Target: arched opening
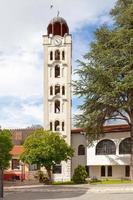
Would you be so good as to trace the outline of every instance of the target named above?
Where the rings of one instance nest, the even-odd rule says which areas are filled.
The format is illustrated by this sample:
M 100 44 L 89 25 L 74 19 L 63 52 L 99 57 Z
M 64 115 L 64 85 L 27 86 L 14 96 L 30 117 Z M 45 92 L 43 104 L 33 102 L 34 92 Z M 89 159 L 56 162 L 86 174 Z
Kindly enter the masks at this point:
M 62 60 L 65 60 L 65 53 L 66 52 L 62 51 Z
M 55 131 L 59 131 L 60 129 L 59 125 L 60 125 L 59 121 L 57 119 L 55 122 Z
M 62 86 L 62 95 L 65 95 L 65 86 Z
M 57 50 L 55 52 L 55 60 L 58 60 L 59 62 L 60 58 L 60 52 L 61 51 Z
M 96 155 L 111 155 L 116 154 L 116 148 L 115 143 L 111 140 L 106 139 L 101 141 L 97 144 L 96 149 Z
M 62 131 L 64 131 L 64 127 L 65 123 L 63 121 L 62 123 Z
M 50 95 L 53 95 L 53 86 L 50 86 Z
M 60 113 L 60 102 L 61 101 L 57 100 L 55 102 L 55 113 Z
M 52 132 L 52 122 L 50 122 L 50 129 Z
M 122 140 L 119 146 L 119 154 L 131 154 L 131 138 L 127 138 L 123 140 Z
M 60 68 L 57 64 L 55 67 L 55 78 L 61 77 L 60 76 Z
M 55 85 L 55 95 L 60 94 L 60 85 Z
M 78 148 L 78 155 L 85 155 L 85 146 L 83 145 L 79 145 Z
M 53 53 L 54 52 L 50 51 L 50 60 L 53 60 Z

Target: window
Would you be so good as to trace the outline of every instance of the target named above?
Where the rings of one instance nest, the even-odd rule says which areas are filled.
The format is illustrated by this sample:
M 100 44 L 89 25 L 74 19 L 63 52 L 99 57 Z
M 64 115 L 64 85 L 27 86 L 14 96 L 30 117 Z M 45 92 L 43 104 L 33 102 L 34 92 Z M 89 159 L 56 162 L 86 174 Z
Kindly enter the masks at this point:
M 55 102 L 55 113 L 60 113 L 60 102 L 61 101 L 57 100 Z
M 60 94 L 60 85 L 56 85 L 55 88 L 55 95 L 58 94 Z
M 61 77 L 60 76 L 60 68 L 57 64 L 55 67 L 55 78 Z
M 59 125 L 60 125 L 59 121 L 57 119 L 55 122 L 55 131 L 59 131 L 60 129 Z
M 50 55 L 50 60 L 53 60 L 53 52 L 51 50 Z
M 110 140 L 106 139 L 107 140 L 103 140 L 98 143 L 96 147 L 96 155 L 111 155 L 116 154 L 116 147 L 114 142 Z
M 101 166 L 101 176 L 104 177 L 105 177 L 105 166 Z
M 17 159 L 12 159 L 12 170 L 15 169 L 20 169 L 20 167 L 19 160 Z
M 57 50 L 55 52 L 55 60 L 60 60 L 60 52 L 61 51 Z
M 54 87 L 50 86 L 50 95 L 53 95 L 53 88 Z
M 112 176 L 112 166 L 107 166 L 107 174 L 108 176 Z
M 65 53 L 66 52 L 62 51 L 62 60 L 65 60 Z
M 85 149 L 84 145 L 79 145 L 78 150 L 78 155 L 85 155 Z
M 127 138 L 123 140 L 122 140 L 119 146 L 119 154 L 131 154 L 131 138 Z
M 52 132 L 52 122 L 50 122 L 50 129 Z
M 62 131 L 64 131 L 64 122 L 62 122 Z
M 40 169 L 40 166 L 36 164 L 32 164 L 30 165 L 29 166 L 29 171 L 35 171 Z
M 65 95 L 65 86 L 62 86 L 62 95 Z
M 53 174 L 61 174 L 62 173 L 62 169 L 61 165 L 57 165 L 53 166 L 53 172 L 52 170 Z
M 125 166 L 125 177 L 129 177 L 130 175 L 130 166 Z
M 50 68 L 50 77 L 52 77 L 52 68 Z

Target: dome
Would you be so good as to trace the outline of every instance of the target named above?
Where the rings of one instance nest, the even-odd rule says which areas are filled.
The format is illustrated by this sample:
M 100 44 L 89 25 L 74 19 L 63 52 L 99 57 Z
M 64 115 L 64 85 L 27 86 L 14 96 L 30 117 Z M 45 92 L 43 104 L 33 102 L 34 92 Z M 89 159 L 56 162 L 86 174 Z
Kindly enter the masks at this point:
M 47 29 L 48 33 L 48 35 L 50 34 L 55 35 L 59 35 L 63 37 L 65 34 L 69 34 L 69 29 L 66 21 L 61 17 L 57 16 L 58 17 L 54 17 L 50 22 Z

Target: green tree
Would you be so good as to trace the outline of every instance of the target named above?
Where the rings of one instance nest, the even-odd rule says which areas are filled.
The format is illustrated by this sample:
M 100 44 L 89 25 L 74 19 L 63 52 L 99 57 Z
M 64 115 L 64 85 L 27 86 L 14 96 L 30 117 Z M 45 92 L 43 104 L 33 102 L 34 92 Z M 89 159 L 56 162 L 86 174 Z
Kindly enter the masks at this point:
M 86 182 L 87 174 L 85 167 L 86 166 L 78 165 L 77 168 L 75 168 L 73 176 L 72 180 L 73 178 L 74 183 L 79 183 L 77 184 L 81 183 L 85 183 Z
M 0 130 L 0 197 L 3 197 L 3 170 L 6 169 L 9 165 L 9 161 L 11 160 L 11 156 L 10 152 L 13 146 L 11 136 L 11 134 L 9 130 L 3 129 L 5 130 Z
M 83 128 L 89 137 L 92 141 L 99 137 L 103 132 L 103 126 L 105 122 L 111 119 L 116 119 L 124 120 L 128 123 L 130 127 L 131 143 L 131 153 L 130 174 L 130 178 L 133 179 L 133 0 L 118 0 L 115 6 L 110 13 L 114 20 L 114 24 L 111 28 L 104 25 L 97 29 L 95 33 L 95 39 L 91 42 L 89 51 L 84 57 L 85 61 L 79 61 L 81 68 L 75 72 L 79 75 L 79 79 L 75 83 L 75 94 L 80 96 L 84 98 L 83 103 L 79 108 L 83 111 L 82 115 L 77 116 L 77 125 Z
M 66 161 L 72 157 L 73 155 L 73 149 L 67 144 L 63 138 L 59 136 L 59 133 L 55 133 L 50 131 L 45 131 L 42 129 L 34 131 L 30 136 L 28 136 L 24 143 L 24 151 L 21 156 L 21 159 L 25 162 L 29 164 L 37 164 L 43 167 L 43 165 L 46 169 L 50 180 L 51 180 L 51 171 L 53 166 L 60 163 L 62 161 Z

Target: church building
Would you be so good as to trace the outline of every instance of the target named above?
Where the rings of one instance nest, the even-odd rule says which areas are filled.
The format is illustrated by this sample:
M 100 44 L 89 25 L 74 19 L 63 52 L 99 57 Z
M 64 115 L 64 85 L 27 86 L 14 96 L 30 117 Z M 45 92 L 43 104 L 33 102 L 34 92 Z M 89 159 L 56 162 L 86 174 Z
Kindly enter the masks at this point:
M 52 177 L 54 181 L 70 181 L 74 172 L 74 169 L 79 165 L 85 166 L 88 174 L 88 177 L 93 178 L 102 179 L 100 178 L 118 179 L 122 179 L 129 178 L 130 164 L 131 145 L 130 134 L 130 128 L 126 125 L 110 125 L 104 127 L 104 135 L 98 140 L 93 142 L 93 146 L 90 146 L 85 133 L 84 130 L 77 128 L 72 129 L 72 122 L 71 109 L 72 105 L 71 92 L 72 59 L 72 37 L 69 32 L 69 28 L 66 21 L 62 17 L 57 16 L 52 19 L 49 23 L 47 29 L 47 34 L 43 36 L 44 58 L 43 75 L 44 79 L 43 83 L 44 93 L 44 129 L 59 133 L 65 140 L 68 144 L 72 146 L 75 151 L 74 155 L 70 161 L 59 163 L 54 167 Z M 9 171 L 13 173 L 18 173 L 20 177 L 24 177 L 26 179 L 33 177 L 33 172 L 38 169 L 36 166 L 23 167 L 21 161 L 19 161 L 19 153 L 22 152 L 22 148 L 16 147 L 12 152 L 14 157 L 10 165 L 11 169 L 6 172 L 7 177 L 9 177 Z M 20 146 L 23 142 L 26 137 L 34 130 L 26 129 L 20 129 L 18 130 L 11 130 L 13 138 L 14 144 Z M 17 166 L 21 163 L 21 167 Z

